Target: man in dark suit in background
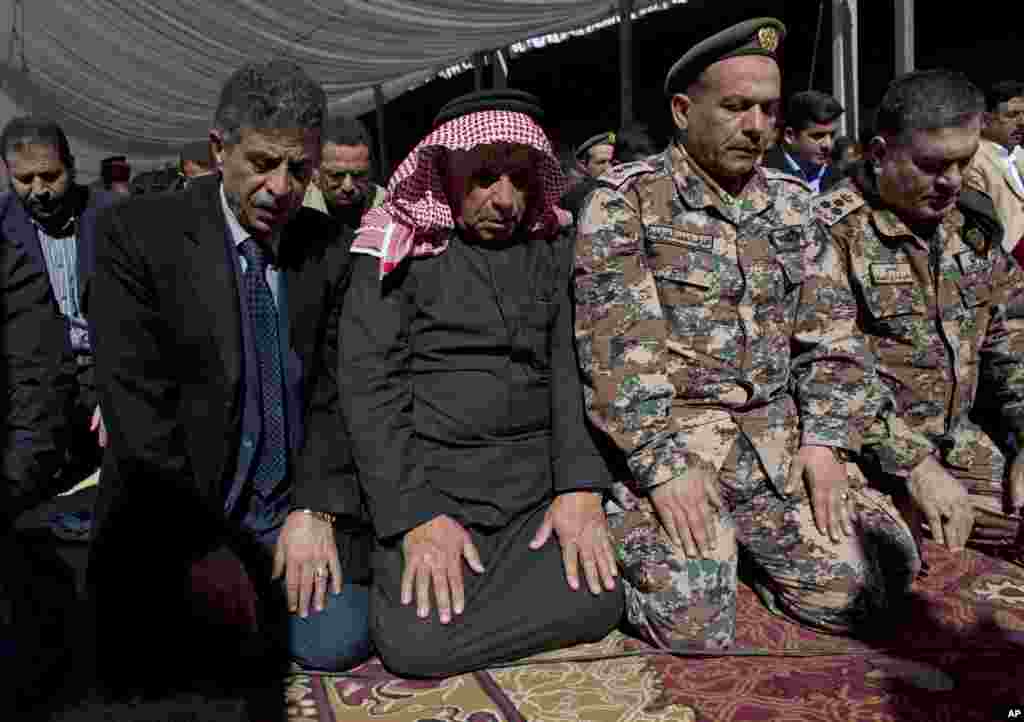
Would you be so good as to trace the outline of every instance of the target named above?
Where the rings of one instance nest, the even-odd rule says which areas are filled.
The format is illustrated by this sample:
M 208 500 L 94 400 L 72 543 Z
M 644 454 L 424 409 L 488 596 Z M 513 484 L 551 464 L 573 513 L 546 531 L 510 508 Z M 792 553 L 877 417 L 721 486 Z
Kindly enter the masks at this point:
M 337 335 L 333 327 L 347 273 L 348 253 L 328 216 L 299 207 L 318 159 L 325 104 L 324 91 L 293 63 L 276 61 L 243 66 L 223 87 L 210 136 L 221 173 L 196 180 L 182 193 L 142 196 L 115 207 L 101 219 L 94 301 L 98 378 L 111 444 L 103 469 L 89 573 L 98 611 L 101 669 L 121 682 L 134 670 L 110 662 L 136 659 L 144 647 L 148 659 L 187 659 L 184 676 L 196 678 L 238 665 L 237 644 L 268 638 L 275 642 L 269 660 L 291 658 L 304 666 L 334 670 L 348 667 L 369 655 L 367 607 L 366 564 L 359 531 L 361 502 L 343 429 L 337 422 L 334 365 Z M 231 598 L 232 612 L 210 602 L 211 584 L 223 584 L 224 569 L 235 569 L 243 589 L 256 592 L 258 603 Z M 228 658 L 213 653 L 215 641 L 223 641 Z
M 827 191 L 839 181 L 831 164 L 831 155 L 839 118 L 844 112 L 843 106 L 832 96 L 818 91 L 808 90 L 791 95 L 787 104 L 781 136 L 776 144 L 766 152 L 763 165 L 799 178 L 807 182 L 815 193 Z
M 40 681 L 67 656 L 65 613 L 76 597 L 69 572 L 13 531 L 15 518 L 53 495 L 58 471 L 64 463 L 69 438 L 64 409 L 73 401 L 75 386 L 74 364 L 65 321 L 52 307 L 52 296 L 47 275 L 22 244 L 13 243 L 0 235 L 0 402 L 3 424 L 0 453 L 0 652 L 0 674 L 13 692 L 15 710 L 46 685 Z
M 58 124 L 48 119 L 25 116 L 10 120 L 0 134 L 0 152 L 7 167 L 11 191 L 0 195 L 0 227 L 14 254 L 21 254 L 26 262 L 48 280 L 48 292 L 35 297 L 35 302 L 46 307 L 55 315 L 64 318 L 76 364 L 76 383 L 69 402 L 59 413 L 71 434 L 64 458 L 54 471 L 52 491 L 60 491 L 76 484 L 98 468 L 103 442 L 102 426 L 93 379 L 92 345 L 87 321 L 87 291 L 94 267 L 95 225 L 98 211 L 117 200 L 111 193 L 91 189 L 75 182 L 75 164 L 66 135 Z M 51 390 L 40 386 L 24 390 L 17 403 L 35 406 Z

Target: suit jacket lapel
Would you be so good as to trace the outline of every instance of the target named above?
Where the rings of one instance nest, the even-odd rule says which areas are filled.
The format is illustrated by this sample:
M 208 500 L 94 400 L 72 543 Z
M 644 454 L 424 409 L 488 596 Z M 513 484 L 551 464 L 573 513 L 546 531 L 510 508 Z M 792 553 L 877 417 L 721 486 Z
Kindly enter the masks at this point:
M 287 290 L 287 300 L 286 304 L 288 316 L 289 346 L 297 352 L 301 352 L 301 347 L 305 333 L 303 324 L 306 323 L 305 312 L 309 304 L 309 291 L 307 284 L 313 279 L 307 279 L 307 268 L 286 268 L 284 272 L 285 282 L 284 286 Z
M 284 272 L 288 297 L 287 302 L 291 347 L 303 358 L 312 351 L 322 310 L 325 279 L 328 273 L 324 246 L 326 221 L 301 212 L 285 229 L 281 243 Z
M 238 383 L 241 374 L 242 360 L 241 313 L 235 268 L 228 253 L 228 229 L 221 205 L 219 176 L 213 176 L 194 183 L 185 192 L 188 200 L 185 206 L 193 215 L 192 227 L 188 232 L 194 247 L 195 261 L 191 267 L 194 287 L 199 297 L 197 305 L 202 311 L 202 316 L 193 320 L 197 323 L 203 323 L 206 317 L 213 342 L 219 349 L 228 381 L 233 386 Z
M 32 223 L 28 214 L 21 202 L 12 191 L 9 200 L 9 206 L 8 211 L 4 219 L 3 232 L 6 238 L 17 241 L 28 251 L 40 268 L 45 271 L 47 267 L 41 245 L 35 227 Z
M 96 216 L 102 208 L 101 204 L 105 199 L 96 196 L 96 191 L 88 190 L 86 195 L 87 200 L 78 220 L 76 231 L 77 265 L 79 276 L 79 285 L 81 292 L 85 291 L 89 279 L 95 274 L 95 228 Z

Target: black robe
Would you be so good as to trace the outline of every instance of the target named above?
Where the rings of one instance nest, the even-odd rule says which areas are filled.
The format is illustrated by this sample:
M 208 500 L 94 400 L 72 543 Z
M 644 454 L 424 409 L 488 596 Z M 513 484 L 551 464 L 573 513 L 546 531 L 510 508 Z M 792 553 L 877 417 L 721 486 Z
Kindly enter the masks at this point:
M 410 259 L 382 283 L 376 257 L 356 256 L 340 325 L 342 348 L 339 373 L 343 411 L 352 436 L 353 451 L 379 539 L 387 540 L 444 513 L 471 527 L 498 529 L 561 491 L 608 488 L 610 475 L 585 419 L 573 335 L 571 286 L 572 242 L 566 234 L 552 241 L 516 241 L 500 247 L 469 244 L 453 233 L 448 250 L 435 257 Z

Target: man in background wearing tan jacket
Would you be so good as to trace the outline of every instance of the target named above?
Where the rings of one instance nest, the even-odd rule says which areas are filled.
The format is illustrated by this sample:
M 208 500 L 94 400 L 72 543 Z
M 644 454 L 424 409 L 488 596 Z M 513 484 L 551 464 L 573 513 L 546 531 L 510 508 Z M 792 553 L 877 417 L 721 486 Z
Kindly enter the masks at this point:
M 992 86 L 986 94 L 985 122 L 979 148 L 965 177 L 965 184 L 991 196 L 1004 229 L 1003 246 L 1009 252 L 1013 253 L 1019 262 L 1024 261 L 1024 247 L 1018 248 L 1024 236 L 1024 150 L 1021 146 L 1024 142 L 1024 81 L 1003 81 Z

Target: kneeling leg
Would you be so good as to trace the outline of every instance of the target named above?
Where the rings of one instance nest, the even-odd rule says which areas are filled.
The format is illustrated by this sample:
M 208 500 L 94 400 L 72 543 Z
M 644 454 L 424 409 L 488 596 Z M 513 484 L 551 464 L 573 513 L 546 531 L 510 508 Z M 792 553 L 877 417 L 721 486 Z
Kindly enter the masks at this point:
M 610 510 L 609 521 L 626 595 L 627 618 L 632 627 L 649 643 L 662 648 L 682 646 L 710 649 L 726 648 L 734 642 L 735 633 L 737 566 L 737 551 L 735 527 L 728 512 L 722 511 L 716 518 L 716 544 L 712 556 L 705 558 L 687 558 L 683 550 L 670 540 L 647 499 L 637 499 L 635 510 Z

